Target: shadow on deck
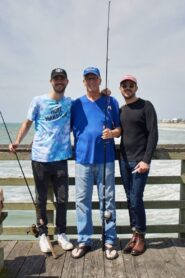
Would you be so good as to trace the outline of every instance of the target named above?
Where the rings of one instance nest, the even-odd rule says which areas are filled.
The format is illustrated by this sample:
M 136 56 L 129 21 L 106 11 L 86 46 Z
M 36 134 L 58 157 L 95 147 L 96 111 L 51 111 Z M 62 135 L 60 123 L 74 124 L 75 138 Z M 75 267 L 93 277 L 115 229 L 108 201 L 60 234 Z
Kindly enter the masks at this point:
M 94 239 L 92 252 L 89 252 L 85 257 L 78 259 L 73 259 L 70 254 L 71 252 L 65 252 L 60 248 L 56 242 L 53 242 L 55 251 L 59 256 L 57 260 L 55 260 L 50 256 L 46 256 L 41 253 L 37 242 L 25 241 L 1 241 L 0 246 L 4 248 L 4 268 L 0 275 L 1 278 L 12 278 L 17 277 L 21 278 L 26 277 L 43 277 L 43 276 L 52 278 L 67 277 L 113 277 L 117 278 L 122 277 L 139 277 L 143 278 L 147 277 L 162 278 L 170 277 L 179 278 L 185 277 L 185 239 L 172 239 L 166 238 L 158 239 L 147 239 L 147 243 L 148 249 L 143 255 L 136 257 L 129 255 L 125 255 L 122 250 L 127 240 L 125 239 L 117 240 L 117 247 L 119 251 L 119 256 L 116 260 L 110 261 L 105 259 L 102 252 L 100 241 Z

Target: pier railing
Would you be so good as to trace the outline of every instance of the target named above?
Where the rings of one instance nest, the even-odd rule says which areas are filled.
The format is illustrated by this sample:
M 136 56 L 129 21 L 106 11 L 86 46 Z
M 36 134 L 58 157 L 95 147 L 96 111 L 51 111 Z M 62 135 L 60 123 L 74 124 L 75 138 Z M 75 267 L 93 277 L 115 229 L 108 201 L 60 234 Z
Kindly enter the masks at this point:
M 154 210 L 161 209 L 179 209 L 179 222 L 176 224 L 165 224 L 147 225 L 147 233 L 178 233 L 179 237 L 185 238 L 185 145 L 176 145 L 158 145 L 153 157 L 154 160 L 181 160 L 181 170 L 180 174 L 176 176 L 172 175 L 168 176 L 167 175 L 161 176 L 149 176 L 147 183 L 149 185 L 157 184 L 162 187 L 165 184 L 180 184 L 180 198 L 177 200 L 155 200 L 145 201 L 145 208 Z M 54 202 L 52 190 L 50 188 L 48 195 L 48 199 L 47 208 L 49 224 L 49 233 L 54 236 L 55 233 L 54 218 L 55 202 Z M 5 206 L 4 210 L 20 210 L 24 211 L 29 210 L 34 210 L 34 205 L 30 202 L 5 202 Z M 17 185 L 25 185 L 23 178 L 19 177 L 15 178 L 10 177 L 6 178 L 0 177 L 0 186 L 15 186 L 15 190 Z M 3 226 L 3 234 L 10 235 L 25 235 L 25 231 L 28 227 L 13 226 L 9 227 Z M 15 155 L 9 152 L 7 145 L 0 145 L 0 160 L 16 160 Z M 17 151 L 20 160 L 30 160 L 30 147 L 27 145 L 22 145 Z M 130 233 L 130 227 L 123 225 L 117 225 L 117 234 L 125 234 Z M 127 209 L 127 205 L 125 201 L 116 201 L 116 209 Z M 68 226 L 67 233 L 72 235 L 77 233 L 76 228 L 76 224 L 72 226 Z M 101 234 L 101 226 L 94 226 L 94 234 Z M 75 202 L 69 202 L 68 206 L 68 210 L 75 210 Z M 93 209 L 98 209 L 99 205 L 97 201 L 94 201 L 92 205 Z M 69 182 L 70 186 L 74 185 L 75 181 L 74 177 L 70 177 Z M 116 185 L 122 184 L 121 179 L 118 175 L 116 179 Z M 33 178 L 27 178 L 29 185 L 34 185 Z M 117 154 L 117 158 L 118 160 L 119 146 L 116 146 Z

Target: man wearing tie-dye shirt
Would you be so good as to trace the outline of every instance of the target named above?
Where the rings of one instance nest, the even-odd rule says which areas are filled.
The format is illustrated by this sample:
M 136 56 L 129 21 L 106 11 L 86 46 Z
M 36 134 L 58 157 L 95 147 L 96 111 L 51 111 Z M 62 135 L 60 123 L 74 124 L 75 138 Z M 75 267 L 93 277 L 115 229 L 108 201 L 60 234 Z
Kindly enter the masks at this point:
M 58 233 L 58 241 L 64 250 L 71 250 L 73 246 L 66 236 L 66 219 L 68 195 L 68 176 L 67 159 L 72 156 L 72 151 L 70 139 L 70 126 L 71 106 L 72 102 L 71 98 L 63 96 L 68 82 L 67 74 L 65 70 L 60 68 L 56 68 L 51 73 L 51 78 L 50 82 L 52 86 L 52 91 L 48 94 L 35 97 L 31 103 L 28 111 L 27 118 L 23 123 L 17 135 L 15 142 L 9 146 L 10 151 L 14 152 L 28 132 L 33 122 L 35 123 L 35 133 L 32 146 L 32 166 L 35 183 L 36 197 L 36 202 L 38 207 L 37 222 L 40 238 L 39 242 L 41 251 L 46 253 L 51 251 L 46 237 L 48 232 L 47 227 L 48 219 L 47 221 L 46 209 L 48 185 L 50 182 L 53 187 L 56 199 L 56 225 Z

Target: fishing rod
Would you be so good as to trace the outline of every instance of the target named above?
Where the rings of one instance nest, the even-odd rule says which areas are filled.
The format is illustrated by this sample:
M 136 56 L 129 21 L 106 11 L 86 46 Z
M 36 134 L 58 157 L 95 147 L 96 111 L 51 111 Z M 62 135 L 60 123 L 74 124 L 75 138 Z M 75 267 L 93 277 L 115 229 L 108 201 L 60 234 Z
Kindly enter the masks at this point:
M 34 200 L 32 193 L 30 189 L 26 178 L 22 167 L 20 161 L 16 152 L 15 151 L 15 155 L 20 168 L 25 182 L 31 197 L 33 203 L 36 209 L 37 206 Z M 5 128 L 11 144 L 13 144 L 11 137 L 6 124 L 1 111 L 0 110 L 0 114 Z
M 106 221 L 110 220 L 111 216 L 112 216 L 110 211 L 106 210 L 106 151 L 107 149 L 106 144 L 106 140 L 104 140 L 104 156 L 103 181 L 103 208 L 102 227 L 102 251 L 105 251 L 105 221 Z M 110 12 L 110 7 L 111 1 L 109 1 L 108 4 L 108 18 L 107 31 L 106 50 L 106 69 L 105 80 L 106 98 L 105 117 L 105 127 L 106 129 L 107 122 L 107 118 L 108 100 L 107 92 L 108 80 L 108 65 L 109 57 L 108 53 L 109 49 L 109 30 Z
M 18 163 L 20 168 L 26 185 L 31 197 L 33 203 L 36 211 L 37 214 L 38 212 L 38 207 L 35 201 L 34 200 L 33 195 L 31 191 L 27 180 L 25 175 L 21 164 L 18 156 L 16 150 L 15 153 L 16 159 Z M 37 237 L 39 236 L 39 232 L 37 227 L 34 223 L 33 225 L 32 223 L 31 230 L 30 229 L 27 231 L 27 235 L 30 231 L 36 237 Z M 10 143 L 13 145 L 13 141 L 12 140 L 8 129 L 3 116 L 1 110 L 0 113 L 2 120 L 4 126 L 6 131 L 9 138 Z M 57 257 L 50 241 L 49 237 L 47 235 L 46 237 L 51 250 L 52 255 L 54 259 L 57 259 Z

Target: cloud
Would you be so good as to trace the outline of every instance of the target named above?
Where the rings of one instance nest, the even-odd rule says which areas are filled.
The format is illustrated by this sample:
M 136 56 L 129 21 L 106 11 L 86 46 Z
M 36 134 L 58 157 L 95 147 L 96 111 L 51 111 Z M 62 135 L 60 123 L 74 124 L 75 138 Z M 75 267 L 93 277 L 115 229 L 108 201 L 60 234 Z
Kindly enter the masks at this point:
M 103 77 L 102 88 L 105 81 L 106 39 L 108 1 L 82 0 L 75 1 L 69 0 L 46 0 L 18 1 L 0 0 L 0 34 L 1 38 L 0 53 L 0 83 L 1 101 L 0 110 L 5 111 L 8 121 L 21 121 L 25 118 L 28 106 L 33 96 L 46 93 L 50 90 L 49 78 L 52 69 L 59 66 L 63 67 L 67 70 L 70 81 L 66 94 L 74 98 L 78 97 L 85 93 L 82 82 L 82 71 L 87 66 L 94 65 L 100 68 Z M 126 73 L 135 74 L 139 82 L 138 96 L 150 99 L 156 107 L 159 118 L 168 118 L 178 116 L 185 118 L 185 111 L 183 105 L 185 98 L 183 91 L 185 84 L 184 78 L 185 68 L 184 60 L 185 38 L 185 26 L 184 22 L 185 8 L 185 1 L 177 0 L 149 0 L 131 0 L 127 1 L 117 0 L 111 0 L 109 44 L 109 64 L 108 73 L 109 87 L 122 105 L 123 101 L 118 89 L 121 76 Z

